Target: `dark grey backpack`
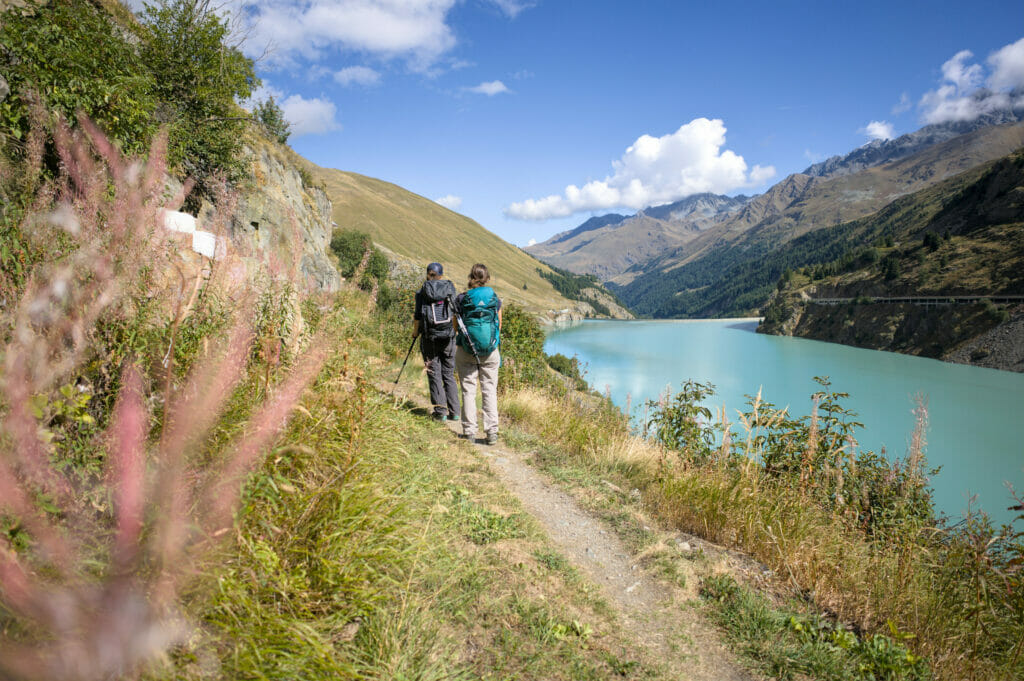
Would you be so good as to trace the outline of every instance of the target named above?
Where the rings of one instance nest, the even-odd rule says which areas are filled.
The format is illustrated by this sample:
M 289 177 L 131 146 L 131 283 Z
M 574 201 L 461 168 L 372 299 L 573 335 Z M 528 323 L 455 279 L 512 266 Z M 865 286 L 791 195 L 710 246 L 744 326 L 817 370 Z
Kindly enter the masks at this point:
M 426 339 L 434 341 L 452 338 L 455 334 L 451 300 L 456 293 L 454 285 L 450 280 L 426 280 L 421 291 L 421 307 L 420 311 L 422 331 Z

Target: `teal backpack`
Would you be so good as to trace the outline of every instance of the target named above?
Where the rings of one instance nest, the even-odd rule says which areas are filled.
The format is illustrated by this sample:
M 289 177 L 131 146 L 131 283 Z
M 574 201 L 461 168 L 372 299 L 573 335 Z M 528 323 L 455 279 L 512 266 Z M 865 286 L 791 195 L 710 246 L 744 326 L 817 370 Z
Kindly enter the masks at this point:
M 467 333 L 473 344 L 468 343 L 460 328 L 457 343 L 464 349 L 481 357 L 494 351 L 499 346 L 498 299 L 492 288 L 485 286 L 470 289 L 462 296 L 460 314 Z

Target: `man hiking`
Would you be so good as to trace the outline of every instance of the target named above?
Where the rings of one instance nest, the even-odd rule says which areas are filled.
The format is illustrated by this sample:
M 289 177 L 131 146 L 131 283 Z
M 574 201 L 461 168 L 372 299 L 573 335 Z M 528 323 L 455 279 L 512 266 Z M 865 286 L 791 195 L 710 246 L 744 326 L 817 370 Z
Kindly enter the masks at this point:
M 440 263 L 433 262 L 427 266 L 425 282 L 415 297 L 413 339 L 421 335 L 420 347 L 428 378 L 430 397 L 433 409 L 432 417 L 438 421 L 457 420 L 459 412 L 459 398 L 454 374 L 455 364 L 455 330 L 453 321 L 452 298 L 456 292 L 454 284 L 450 280 L 442 279 L 443 267 Z
M 490 278 L 487 266 L 476 263 L 471 269 L 468 281 L 468 290 L 455 299 L 455 308 L 460 320 L 455 360 L 462 391 L 462 424 L 464 437 L 475 441 L 477 431 L 476 390 L 479 383 L 482 398 L 483 424 L 487 444 L 496 444 L 498 440 L 497 382 L 500 363 L 499 345 L 502 316 L 501 301 L 490 286 L 486 285 Z

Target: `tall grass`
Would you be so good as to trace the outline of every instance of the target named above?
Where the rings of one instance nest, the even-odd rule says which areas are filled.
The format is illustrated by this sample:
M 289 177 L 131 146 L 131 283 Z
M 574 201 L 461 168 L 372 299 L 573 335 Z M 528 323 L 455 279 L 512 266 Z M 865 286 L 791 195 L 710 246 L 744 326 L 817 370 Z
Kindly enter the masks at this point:
M 670 525 L 743 550 L 770 566 L 784 582 L 859 631 L 884 633 L 901 632 L 918 655 L 925 656 L 939 678 L 1014 679 L 1024 675 L 1024 591 L 1020 570 L 1024 560 L 1024 535 L 1008 526 L 996 531 L 984 516 L 973 513 L 959 525 L 945 526 L 932 519 L 929 494 L 923 482 L 925 405 L 917 407 L 918 424 L 907 459 L 894 465 L 869 452 L 856 452 L 852 433 L 853 415 L 842 410 L 841 395 L 827 388 L 816 396 L 816 413 L 798 420 L 755 397 L 737 432 L 722 438 L 723 423 L 714 424 L 691 401 L 693 394 L 655 406 L 654 432 L 669 433 L 677 450 L 630 433 L 626 417 L 605 401 L 533 388 L 504 394 L 501 404 L 505 417 L 554 446 L 579 465 L 597 468 L 604 475 L 621 476 L 622 484 L 641 489 L 645 505 Z M 673 413 L 679 420 L 668 428 Z
M 174 667 L 165 673 L 202 677 L 200 657 L 227 644 L 233 653 L 215 657 L 220 673 L 228 677 L 299 678 L 440 678 L 451 670 L 438 652 L 443 643 L 422 613 L 422 603 L 408 593 L 413 602 L 404 611 L 392 601 L 397 586 L 417 577 L 409 567 L 422 547 L 410 531 L 401 496 L 381 488 L 378 466 L 385 462 L 366 459 L 367 448 L 394 452 L 405 428 L 392 420 L 381 401 L 372 397 L 364 371 L 349 353 L 354 348 L 342 342 L 281 439 L 286 443 L 249 479 L 232 549 L 207 558 L 203 565 L 207 592 L 188 600 L 190 612 L 204 623 L 204 634 L 176 652 Z M 332 314 L 325 322 L 332 331 L 351 331 L 353 321 Z M 228 412 L 223 427 L 244 417 Z
M 313 340 L 248 408 L 245 426 L 212 450 L 214 425 L 245 379 L 252 354 L 251 302 L 257 295 L 243 280 L 230 281 L 219 275 L 233 263 L 182 263 L 179 247 L 162 227 L 165 137 L 157 138 L 146 163 L 124 158 L 88 120 L 82 118 L 75 132 L 58 120 L 53 124 L 52 149 L 62 171 L 43 184 L 30 211 L 15 230 L 26 237 L 52 244 L 55 250 L 28 270 L 13 304 L 4 312 L 0 409 L 0 673 L 11 679 L 102 679 L 128 674 L 186 636 L 189 630 L 178 605 L 178 596 L 192 576 L 190 564 L 216 548 L 218 538 L 230 532 L 243 480 L 287 422 L 288 415 L 327 357 L 327 344 Z M 237 315 L 221 314 L 206 301 L 235 296 Z M 26 175 L 39 176 L 43 153 L 28 157 Z M 187 358 L 190 370 L 182 376 L 175 361 Z M 34 136 L 45 137 L 38 120 Z
M 599 678 L 607 643 L 593 649 L 570 627 L 589 618 L 566 614 L 559 595 L 537 598 L 534 572 L 523 566 L 530 549 L 509 548 L 509 543 L 539 544 L 537 534 L 522 513 L 512 512 L 477 459 L 429 420 L 420 418 L 374 388 L 375 374 L 370 361 L 382 349 L 370 341 L 384 321 L 364 314 L 365 294 L 343 292 L 322 322 L 332 336 L 343 339 L 282 436 L 281 445 L 249 479 L 231 545 L 204 559 L 196 588 L 184 598 L 184 611 L 200 624 L 191 640 L 173 651 L 169 664 L 152 672 L 153 678 L 313 678 L 409 679 L 512 678 L 561 679 Z M 246 419 L 242 399 L 227 408 L 220 426 L 230 432 Z

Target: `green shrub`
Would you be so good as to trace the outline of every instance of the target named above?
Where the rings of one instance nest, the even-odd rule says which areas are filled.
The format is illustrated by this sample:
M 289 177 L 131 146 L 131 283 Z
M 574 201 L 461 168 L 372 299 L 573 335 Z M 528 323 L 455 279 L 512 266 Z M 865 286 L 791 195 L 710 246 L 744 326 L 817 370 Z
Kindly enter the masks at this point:
M 391 357 L 404 355 L 409 348 L 414 309 L 415 289 L 389 285 L 379 288 L 376 311 L 373 319 L 380 342 L 385 352 Z
M 545 371 L 545 356 L 543 350 L 544 332 L 536 318 L 515 303 L 505 301 L 502 308 L 502 321 L 500 350 L 504 367 L 501 384 L 505 389 L 528 383 L 539 383 L 544 381 Z
M 701 383 L 691 380 L 687 380 L 680 391 L 670 398 L 666 395 L 659 401 L 650 400 L 646 402 L 652 413 L 644 427 L 651 437 L 668 448 L 682 452 L 695 461 L 705 461 L 711 456 L 714 439 L 711 411 L 701 403 L 714 394 L 714 386 L 709 383 Z
M 144 27 L 139 54 L 153 76 L 154 94 L 159 102 L 156 120 L 169 126 L 170 163 L 196 181 L 200 195 L 212 196 L 218 177 L 222 175 L 229 181 L 240 179 L 244 171 L 240 156 L 242 133 L 248 120 L 235 101 L 247 98 L 260 82 L 255 74 L 253 62 L 230 42 L 230 30 L 226 19 L 221 18 L 211 0 L 160 0 L 156 4 L 147 5 L 141 17 Z
M 381 251 L 375 247 L 369 234 L 355 230 L 341 229 L 334 232 L 330 245 L 331 250 L 338 258 L 341 275 L 349 279 L 359 273 L 358 284 L 363 290 L 370 290 L 375 282 L 379 285 L 386 281 L 389 268 L 387 259 Z M 358 271 L 362 264 L 362 272 Z
M 842 405 L 848 394 L 833 391 L 827 378 L 815 377 L 823 389 L 812 396 L 816 407 L 811 415 L 798 418 L 760 398 L 750 398 L 749 409 L 739 417 L 746 433 L 730 434 L 728 443 L 722 449 L 730 464 L 756 459 L 762 472 L 780 484 L 798 489 L 825 509 L 846 515 L 855 526 L 870 535 L 889 535 L 924 526 L 933 521 L 932 493 L 925 483 L 926 465 L 920 446 L 912 446 L 906 462 L 892 462 L 872 451 L 848 451 L 850 440 L 863 425 L 856 420 L 858 414 Z M 714 393 L 713 385 L 687 381 L 676 395 L 647 403 L 651 413 L 645 428 L 650 437 L 671 449 L 681 452 L 686 460 L 700 465 L 710 461 L 715 443 L 722 440 L 721 425 L 713 422 L 711 411 L 703 405 Z M 920 406 L 915 413 L 924 418 Z
M 268 136 L 281 144 L 285 144 L 291 133 L 289 122 L 285 119 L 283 110 L 276 102 L 272 95 L 267 100 L 257 103 L 253 110 L 253 116 L 261 125 Z M 308 184 L 303 176 L 304 185 Z
M 570 380 L 571 387 L 577 390 L 586 390 L 587 386 L 580 369 L 579 361 L 577 357 L 570 358 L 560 353 L 546 356 L 547 362 L 550 367 Z
M 1001 323 L 1008 321 L 1010 317 L 1009 311 L 1003 307 L 998 306 L 989 299 L 985 298 L 980 301 L 984 308 L 986 315 L 992 320 L 996 322 Z
M 134 154 L 146 152 L 159 125 L 168 126 L 168 157 L 172 170 L 196 180 L 198 192 L 189 201 L 214 196 L 221 179 L 239 180 L 245 169 L 240 156 L 242 133 L 249 119 L 235 102 L 248 96 L 258 83 L 252 62 L 231 42 L 229 27 L 210 0 L 162 0 L 147 6 L 140 16 L 141 25 L 129 20 L 117 21 L 96 2 L 30 2 L 27 8 L 5 11 L 0 27 L 0 69 L 11 88 L 11 95 L 0 104 L 0 132 L 7 141 L 5 153 L 11 161 L 24 157 L 31 124 L 33 92 L 41 99 L 42 108 L 72 122 L 81 114 L 93 121 L 122 152 Z M 51 170 L 56 169 L 56 157 L 49 152 L 44 160 Z
M 305 166 L 298 166 L 298 171 L 302 184 L 304 188 L 315 188 L 324 189 L 324 185 L 322 181 L 318 180 L 314 176 Z
M 716 618 L 732 640 L 742 646 L 750 657 L 759 661 L 771 678 L 791 679 L 799 675 L 822 680 L 851 680 L 924 681 L 932 678 L 928 665 L 898 641 L 907 637 L 890 624 L 891 637 L 881 634 L 860 636 L 839 624 L 817 616 L 809 616 L 795 610 L 777 608 L 764 597 L 739 584 L 729 575 L 709 576 L 701 581 L 700 596 L 712 604 Z
M 27 9 L 6 11 L 0 22 L 0 70 L 10 86 L 11 94 L 0 105 L 0 130 L 11 144 L 6 145 L 8 154 L 22 149 L 31 127 L 31 92 L 39 95 L 45 108 L 73 123 L 80 112 L 95 122 L 113 143 L 129 154 L 145 151 L 156 128 L 154 114 L 157 105 L 154 75 L 138 57 L 123 28 L 116 25 L 108 14 L 88 2 L 53 2 L 46 5 L 34 2 Z

